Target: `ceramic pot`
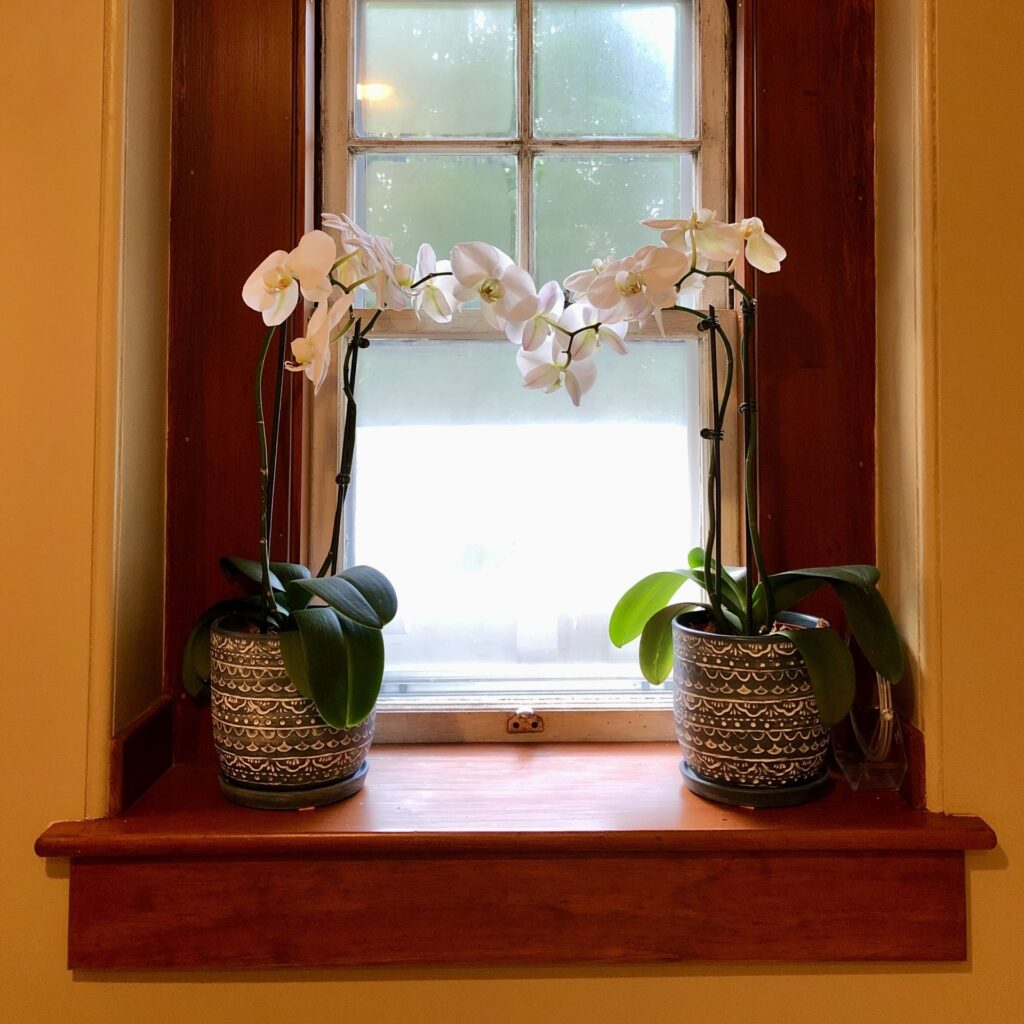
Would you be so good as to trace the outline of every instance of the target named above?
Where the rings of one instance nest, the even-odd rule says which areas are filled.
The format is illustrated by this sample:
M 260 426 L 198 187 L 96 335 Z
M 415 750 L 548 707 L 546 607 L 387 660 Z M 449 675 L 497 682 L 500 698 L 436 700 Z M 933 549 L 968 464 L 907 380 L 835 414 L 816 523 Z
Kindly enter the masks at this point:
M 825 761 L 830 733 L 821 721 L 804 662 L 791 641 L 780 635 L 745 637 L 721 635 L 706 631 L 707 613 L 683 613 L 674 623 L 674 712 L 677 734 L 683 753 L 681 768 L 687 788 L 718 802 L 751 806 L 786 806 L 804 802 L 822 794 L 829 783 Z M 795 628 L 818 628 L 828 624 L 810 616 L 787 613 L 777 616 L 780 623 Z
M 349 797 L 362 788 L 367 769 L 366 756 L 373 737 L 375 714 L 356 727 L 337 730 L 324 722 L 312 701 L 302 696 L 288 678 L 277 635 L 233 631 L 220 619 L 211 630 L 211 702 L 214 742 L 221 773 L 221 789 L 229 799 L 248 806 L 273 809 L 318 806 Z

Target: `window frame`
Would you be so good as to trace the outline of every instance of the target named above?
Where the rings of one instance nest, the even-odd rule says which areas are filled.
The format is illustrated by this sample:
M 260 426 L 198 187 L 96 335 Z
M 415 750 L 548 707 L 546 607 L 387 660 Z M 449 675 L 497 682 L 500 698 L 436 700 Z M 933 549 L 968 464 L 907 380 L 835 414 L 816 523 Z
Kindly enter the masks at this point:
M 694 154 L 694 187 L 701 205 L 730 212 L 729 105 L 731 30 L 726 0 L 693 0 L 693 45 L 697 69 L 694 85 L 696 135 L 679 139 L 533 136 L 533 0 L 515 0 L 517 37 L 516 133 L 514 138 L 469 137 L 417 139 L 357 135 L 353 94 L 358 41 L 358 0 L 323 0 L 321 52 L 343 55 L 335 61 L 321 60 L 320 193 L 325 209 L 352 211 L 354 200 L 352 167 L 359 154 L 385 152 L 515 154 L 517 159 L 517 245 L 520 262 L 530 270 L 534 264 L 534 157 L 546 154 L 631 154 L 647 152 Z M 579 698 L 569 694 L 500 694 L 481 699 L 417 696 L 383 698 L 378 706 L 377 742 L 480 742 L 525 739 L 531 741 L 660 740 L 674 737 L 670 686 L 661 691 Z M 334 479 L 342 429 L 340 383 L 334 359 L 323 397 L 308 411 L 307 492 L 308 517 L 304 529 L 304 553 L 313 555 L 329 542 L 335 499 Z M 475 312 L 460 312 L 451 325 L 422 324 L 411 310 L 385 312 L 375 326 L 375 338 L 386 340 L 508 342 Z M 740 487 L 739 412 L 733 401 L 724 454 L 724 542 L 728 559 L 734 560 L 740 548 Z M 696 317 L 677 311 L 665 316 L 667 339 L 700 344 L 700 411 L 705 422 L 710 416 L 710 372 L 706 340 L 698 333 Z M 511 719 L 523 707 L 543 716 L 543 733 L 516 732 Z M 723 282 L 709 282 L 705 299 L 722 307 L 726 302 Z M 663 340 L 654 324 L 630 331 L 634 340 Z M 738 325 L 732 310 L 722 309 L 722 323 L 735 343 Z M 701 476 L 706 475 L 708 452 L 701 450 Z

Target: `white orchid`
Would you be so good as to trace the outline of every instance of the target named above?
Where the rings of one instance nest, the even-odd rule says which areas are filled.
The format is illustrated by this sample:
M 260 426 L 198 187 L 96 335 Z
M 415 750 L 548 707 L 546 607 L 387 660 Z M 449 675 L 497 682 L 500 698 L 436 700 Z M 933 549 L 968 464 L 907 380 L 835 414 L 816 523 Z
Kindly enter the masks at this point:
M 612 260 L 610 256 L 602 260 L 598 259 L 593 260 L 590 268 L 576 272 L 565 278 L 563 284 L 565 289 L 569 291 L 570 295 L 574 301 L 584 298 L 590 285 Z
M 510 321 L 505 325 L 506 336 L 512 342 L 520 345 L 528 352 L 539 348 L 551 333 L 553 326 L 562 314 L 564 307 L 564 295 L 558 281 L 549 281 L 537 292 L 538 308 L 535 314 L 526 322 Z
M 601 321 L 608 324 L 634 319 L 642 324 L 653 314 L 660 322 L 660 310 L 676 304 L 676 284 L 687 271 L 689 264 L 683 252 L 667 247 L 645 246 L 631 256 L 608 264 L 587 289 L 587 301 L 599 311 Z
M 430 278 L 414 289 L 413 306 L 418 316 L 423 314 L 438 323 L 450 323 L 457 305 L 454 295 L 455 280 L 451 275 L 451 263 L 447 260 L 437 261 L 434 249 L 427 243 L 423 243 L 419 248 L 413 280 L 420 281 L 432 274 L 439 274 L 444 276 Z
M 742 247 L 742 235 L 738 225 L 726 223 L 716 220 L 714 211 L 705 208 L 694 212 L 686 219 L 647 219 L 640 222 L 645 226 L 660 230 L 662 240 L 665 245 L 683 252 L 694 267 L 699 258 L 717 262 L 729 262 L 738 256 Z
M 564 386 L 573 404 L 579 406 L 582 395 L 589 391 L 596 379 L 597 371 L 594 360 L 584 358 L 569 357 L 568 353 L 560 347 L 553 337 L 549 337 L 538 349 L 530 352 L 520 348 L 517 354 L 517 364 L 524 379 L 525 388 L 542 390 L 548 394 Z
M 327 300 L 319 302 L 309 320 L 305 336 L 293 340 L 291 344 L 293 360 L 285 364 L 288 370 L 304 373 L 314 386 L 314 394 L 318 393 L 326 379 L 330 364 L 332 339 L 331 335 L 352 307 L 352 295 L 343 295 L 332 304 Z
M 745 258 L 750 265 L 763 272 L 772 273 L 781 270 L 781 261 L 786 258 L 786 250 L 773 238 L 765 232 L 763 223 L 759 217 L 744 218 L 740 223 L 739 229 L 745 242 Z
M 253 272 L 243 286 L 242 297 L 247 306 L 262 313 L 266 326 L 274 326 L 282 323 L 294 312 L 300 293 L 307 300 L 317 302 L 328 298 L 333 290 L 328 276 L 337 257 L 335 241 L 323 231 L 315 230 L 303 235 L 296 247 L 290 252 L 279 250 L 272 252 Z
M 606 345 L 620 355 L 626 355 L 628 351 L 624 341 L 628 328 L 628 321 L 622 321 L 612 324 L 602 323 L 599 311 L 587 303 L 574 303 L 566 308 L 559 320 L 560 326 L 570 335 L 574 335 L 572 342 L 573 360 L 585 359 L 592 355 L 599 347 Z M 560 331 L 555 343 L 561 342 L 564 349 L 568 343 L 568 336 Z
M 527 272 L 515 264 L 510 257 L 492 245 L 482 242 L 469 242 L 456 245 L 452 250 L 451 261 L 455 282 L 454 295 L 461 302 L 480 299 L 483 314 L 490 325 L 501 331 L 508 322 L 525 322 L 535 315 L 540 306 L 534 282 Z
M 363 284 L 374 292 L 376 304 L 381 308 L 396 309 L 404 308 L 413 279 L 413 267 L 394 258 L 391 239 L 367 232 L 348 216 L 328 213 L 321 218 L 324 226 L 338 231 L 341 237 L 342 259 L 336 262 L 335 272 L 337 279 L 348 290 Z

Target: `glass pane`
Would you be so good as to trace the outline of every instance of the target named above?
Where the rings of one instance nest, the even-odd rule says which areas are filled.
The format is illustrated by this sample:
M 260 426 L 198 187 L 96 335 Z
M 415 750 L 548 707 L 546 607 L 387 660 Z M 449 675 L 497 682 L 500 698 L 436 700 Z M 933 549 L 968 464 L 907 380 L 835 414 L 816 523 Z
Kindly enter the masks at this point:
M 412 155 L 371 154 L 356 159 L 356 218 L 369 231 L 392 238 L 395 254 L 413 264 L 420 244 L 429 241 L 440 258 L 446 258 L 455 243 L 472 240 L 487 241 L 514 257 L 516 249 L 516 162 L 514 157 L 469 155 Z
M 355 89 L 355 127 L 357 135 L 418 137 L 447 136 L 507 136 L 515 133 L 515 77 L 516 73 L 515 6 L 512 2 L 460 2 L 456 0 L 422 3 L 367 0 L 359 5 L 360 42 Z
M 392 578 L 399 596 L 399 615 L 385 633 L 390 693 L 400 684 L 422 692 L 527 689 L 554 678 L 565 680 L 564 691 L 641 688 L 635 646 L 616 651 L 606 636 L 610 611 L 625 589 L 646 573 L 685 564 L 687 551 L 699 541 L 698 360 L 695 342 L 636 342 L 627 357 L 601 351 L 598 381 L 576 410 L 563 392 L 549 395 L 522 389 L 512 346 L 502 342 L 392 342 L 374 342 L 359 360 L 357 462 L 347 512 L 348 564 L 372 563 Z
M 639 224 L 640 219 L 651 217 L 672 217 L 690 213 L 693 203 L 693 160 L 689 154 L 641 156 L 543 156 L 535 160 L 535 259 L 538 282 L 564 279 L 567 274 L 589 266 L 593 260 L 628 255 L 644 244 L 661 244 L 658 233 Z
M 635 0 L 581 3 L 570 0 L 537 0 L 534 9 L 534 70 L 535 132 L 542 136 L 589 136 L 688 137 L 693 135 L 694 61 L 692 39 L 692 3 L 688 0 Z

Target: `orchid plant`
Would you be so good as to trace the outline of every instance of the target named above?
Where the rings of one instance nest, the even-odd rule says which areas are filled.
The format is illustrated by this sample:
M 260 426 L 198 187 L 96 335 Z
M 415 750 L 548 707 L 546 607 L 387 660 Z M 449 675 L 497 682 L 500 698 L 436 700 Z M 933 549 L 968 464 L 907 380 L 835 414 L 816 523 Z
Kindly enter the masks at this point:
M 221 565 L 251 592 L 245 597 L 213 606 L 197 622 L 186 650 L 184 680 L 188 692 L 200 693 L 209 674 L 209 628 L 217 617 L 232 613 L 262 632 L 277 631 L 288 674 L 300 692 L 313 700 L 325 721 L 337 727 L 356 725 L 371 713 L 379 693 L 385 661 L 381 630 L 397 613 L 397 596 L 386 576 L 367 565 L 339 569 L 340 531 L 354 457 L 357 415 L 355 392 L 358 361 L 383 311 L 412 306 L 417 316 L 447 325 L 463 305 L 477 302 L 485 320 L 514 344 L 524 387 L 550 393 L 563 389 L 576 407 L 597 379 L 595 354 L 603 347 L 625 356 L 627 327 L 653 319 L 663 333 L 662 312 L 680 309 L 695 315 L 710 339 L 714 421 L 701 435 L 712 443 L 708 478 L 706 546 L 691 551 L 688 568 L 646 576 L 623 596 L 611 616 L 610 637 L 618 647 L 640 636 L 640 665 L 647 680 L 662 683 L 672 665 L 672 620 L 683 610 L 704 609 L 720 634 L 754 635 L 772 630 L 790 634 L 808 666 L 824 718 L 838 720 L 852 701 L 853 671 L 847 646 L 829 630 L 788 631 L 775 623 L 775 615 L 827 583 L 843 601 L 853 631 L 873 665 L 894 682 L 902 673 L 902 655 L 890 615 L 876 589 L 878 571 L 867 565 L 767 574 L 761 553 L 756 508 L 757 413 L 751 368 L 755 302 L 735 276 L 741 259 L 762 272 L 778 272 L 786 253 L 756 217 L 723 224 L 707 209 L 683 219 L 642 221 L 660 232 L 662 245 L 647 244 L 628 257 L 593 260 L 591 267 L 539 286 L 510 256 L 484 241 L 458 243 L 445 260 L 424 242 L 413 266 L 395 257 L 390 240 L 367 232 L 347 216 L 324 215 L 321 229 L 306 233 L 292 252 L 274 251 L 252 273 L 241 290 L 244 303 L 261 314 L 267 328 L 255 367 L 254 405 L 261 457 L 260 559 L 224 558 Z M 270 561 L 270 543 L 284 373 L 304 373 L 317 395 L 327 379 L 335 346 L 345 350 L 339 376 L 344 400 L 344 423 L 331 545 L 315 576 L 306 566 Z M 721 277 L 740 299 L 743 326 L 739 346 L 746 457 L 745 494 L 748 557 L 745 569 L 721 566 L 721 439 L 734 379 L 734 352 L 714 308 L 696 309 L 705 282 Z M 275 338 L 278 342 L 274 410 L 269 440 L 264 416 L 263 377 Z M 288 323 L 301 297 L 314 305 L 303 336 L 288 340 Z M 707 603 L 668 603 L 687 580 L 705 589 Z M 725 359 L 724 383 L 719 389 L 719 348 Z

